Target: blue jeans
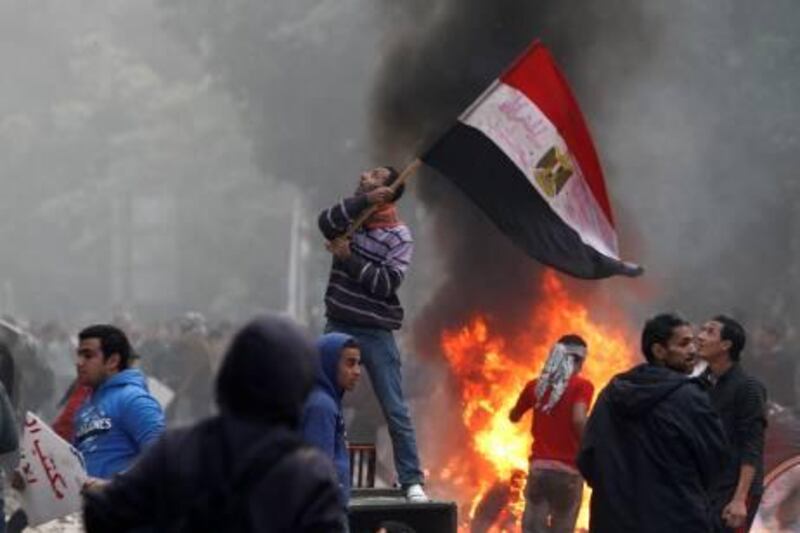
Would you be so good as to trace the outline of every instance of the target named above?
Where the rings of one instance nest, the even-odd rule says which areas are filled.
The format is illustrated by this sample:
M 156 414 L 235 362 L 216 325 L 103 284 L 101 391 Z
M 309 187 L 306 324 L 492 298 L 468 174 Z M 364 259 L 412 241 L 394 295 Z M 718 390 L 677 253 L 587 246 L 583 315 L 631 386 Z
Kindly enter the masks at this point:
M 417 450 L 415 433 L 403 393 L 401 381 L 401 365 L 400 354 L 391 331 L 381 329 L 360 327 L 329 321 L 325 328 L 325 332 L 338 332 L 348 334 L 355 338 L 360 345 L 362 362 L 366 369 L 387 423 L 392 444 L 395 467 L 400 485 L 404 487 L 424 481 Z

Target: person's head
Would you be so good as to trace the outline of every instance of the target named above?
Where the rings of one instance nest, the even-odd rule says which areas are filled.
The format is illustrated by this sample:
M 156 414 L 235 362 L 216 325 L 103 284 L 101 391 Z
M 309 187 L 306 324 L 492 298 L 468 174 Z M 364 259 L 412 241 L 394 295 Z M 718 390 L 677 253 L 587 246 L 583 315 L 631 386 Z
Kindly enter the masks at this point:
M 400 175 L 398 171 L 393 166 L 380 166 L 362 172 L 359 177 L 359 184 L 357 190 L 357 194 L 364 194 L 380 187 L 389 186 L 393 185 Z M 402 196 L 405 189 L 405 185 L 401 184 L 396 191 L 392 201 L 397 202 Z
M 213 369 L 218 368 L 222 358 L 231 340 L 233 333 L 235 332 L 233 324 L 227 321 L 222 321 L 209 331 L 208 337 L 209 347 L 209 352 L 211 359 L 211 365 Z
M 697 337 L 699 356 L 710 363 L 722 361 L 738 362 L 746 342 L 746 335 L 742 326 L 735 320 L 725 315 L 717 315 L 703 325 Z
M 346 334 L 335 332 L 322 335 L 317 343 L 321 361 L 320 375 L 318 377 L 318 382 L 325 387 L 329 387 L 339 396 L 354 389 L 360 379 L 361 371 L 361 356 L 360 347 L 356 339 Z
M 252 320 L 234 336 L 223 359 L 216 380 L 216 399 L 223 416 L 232 416 L 264 423 L 297 426 L 306 399 L 312 387 L 319 365 L 317 351 L 310 337 L 292 321 L 274 314 L 268 314 Z
M 756 331 L 754 338 L 758 357 L 770 356 L 779 349 L 785 335 L 784 329 L 779 324 L 771 323 L 769 324 L 761 324 Z
M 62 340 L 65 336 L 63 330 L 57 322 L 49 321 L 43 324 L 39 332 L 39 337 L 42 341 L 46 342 L 57 341 Z
M 579 335 L 571 333 L 571 334 L 564 335 L 556 342 L 566 347 L 566 353 L 575 361 L 575 372 L 580 371 L 588 352 L 588 346 L 584 339 Z
M 579 336 L 575 334 L 569 334 L 561 337 L 551 348 L 545 363 L 537 380 L 534 392 L 535 398 L 534 410 L 538 412 L 549 413 L 560 401 L 565 391 L 568 383 L 574 375 L 580 372 L 583 362 L 587 354 L 586 342 Z
M 696 362 L 696 349 L 694 339 L 694 334 L 691 324 L 676 314 L 670 313 L 657 315 L 646 322 L 642 333 L 641 344 L 641 349 L 648 363 L 659 366 L 663 366 L 679 372 L 687 374 L 691 372 Z
M 205 337 L 207 334 L 207 325 L 205 317 L 199 312 L 190 311 L 184 314 L 179 321 L 180 334 L 183 336 L 190 336 Z
M 123 331 L 129 333 L 134 329 L 134 322 L 133 315 L 129 312 L 120 310 L 113 315 L 111 322 L 111 324 Z
M 356 340 L 352 339 L 345 344 L 340 355 L 337 376 L 337 385 L 346 391 L 352 391 L 358 383 L 361 373 L 361 352 Z
M 90 326 L 82 330 L 78 336 L 79 344 L 77 350 L 77 364 L 78 380 L 80 384 L 94 388 L 98 387 L 107 379 L 117 373 L 128 368 L 131 360 L 131 347 L 129 341 L 124 332 L 115 326 L 104 324 Z

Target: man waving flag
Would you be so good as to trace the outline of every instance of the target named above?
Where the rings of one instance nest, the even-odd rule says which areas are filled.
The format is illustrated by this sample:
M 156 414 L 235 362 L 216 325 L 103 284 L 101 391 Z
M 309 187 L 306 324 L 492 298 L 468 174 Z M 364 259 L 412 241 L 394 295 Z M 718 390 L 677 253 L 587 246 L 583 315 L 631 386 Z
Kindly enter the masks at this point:
M 601 167 L 587 126 L 569 86 L 545 46 L 537 41 L 462 114 L 454 126 L 421 157 L 422 161 L 438 170 L 460 187 L 511 240 L 536 260 L 579 278 L 594 279 L 618 275 L 636 276 L 642 273 L 642 267 L 619 260 L 614 221 Z

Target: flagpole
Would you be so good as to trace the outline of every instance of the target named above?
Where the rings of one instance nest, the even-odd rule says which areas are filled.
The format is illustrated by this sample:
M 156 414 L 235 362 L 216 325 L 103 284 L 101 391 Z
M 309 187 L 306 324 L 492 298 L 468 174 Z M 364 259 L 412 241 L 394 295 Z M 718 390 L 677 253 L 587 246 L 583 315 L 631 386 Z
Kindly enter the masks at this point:
M 421 159 L 417 158 L 404 168 L 397 180 L 388 187 L 395 193 L 406 181 L 410 177 L 415 174 L 422 164 Z M 342 237 L 348 239 L 352 238 L 353 235 L 363 224 L 380 206 L 374 205 L 364 211 L 350 226 L 347 231 Z

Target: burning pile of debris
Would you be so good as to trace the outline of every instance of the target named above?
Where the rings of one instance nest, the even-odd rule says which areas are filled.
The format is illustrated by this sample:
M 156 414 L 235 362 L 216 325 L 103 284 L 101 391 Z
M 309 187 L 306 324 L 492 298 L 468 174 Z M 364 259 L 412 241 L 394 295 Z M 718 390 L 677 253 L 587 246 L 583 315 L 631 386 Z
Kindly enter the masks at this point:
M 510 337 L 492 330 L 492 317 L 476 312 L 474 318 L 460 329 L 443 331 L 441 338 L 441 347 L 452 377 L 460 427 L 443 439 L 441 416 L 429 417 L 439 429 L 425 434 L 435 435 L 438 442 L 431 447 L 447 449 L 431 472 L 432 484 L 440 487 L 460 502 L 462 526 L 466 527 L 478 514 L 484 521 L 500 491 L 505 489 L 511 504 L 507 511 L 519 518 L 525 501 L 519 496 L 519 471 L 527 473 L 531 441 L 529 416 L 517 425 L 510 422 L 509 413 L 525 384 L 539 373 L 554 341 L 566 333 L 575 333 L 584 338 L 589 346 L 589 354 L 582 374 L 592 382 L 597 392 L 617 373 L 634 365 L 638 357 L 630 334 L 633 330 L 628 324 L 606 325 L 590 317 L 587 305 L 569 291 L 555 272 L 547 270 L 542 273 L 540 299 L 532 303 L 526 327 Z M 588 525 L 588 491 L 586 492 L 579 522 L 580 528 Z M 495 524 L 503 519 L 502 513 L 495 509 Z

